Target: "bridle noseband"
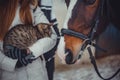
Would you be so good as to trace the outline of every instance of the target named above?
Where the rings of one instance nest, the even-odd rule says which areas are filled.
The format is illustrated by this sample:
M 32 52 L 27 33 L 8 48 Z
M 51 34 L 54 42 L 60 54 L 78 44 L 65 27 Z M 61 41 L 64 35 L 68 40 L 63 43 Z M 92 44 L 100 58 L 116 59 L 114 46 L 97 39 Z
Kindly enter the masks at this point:
M 62 28 L 64 29 L 61 29 L 62 36 L 66 35 L 65 34 L 76 37 L 80 38 L 84 40 L 88 38 L 87 36 L 81 33 L 76 32 L 72 30 L 66 29 Z

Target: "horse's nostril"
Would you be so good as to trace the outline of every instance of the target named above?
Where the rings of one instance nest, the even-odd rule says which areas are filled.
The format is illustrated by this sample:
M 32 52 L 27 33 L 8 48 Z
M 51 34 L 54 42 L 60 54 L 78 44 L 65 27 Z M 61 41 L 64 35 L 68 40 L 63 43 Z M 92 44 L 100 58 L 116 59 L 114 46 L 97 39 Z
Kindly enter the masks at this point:
M 70 49 L 66 49 L 65 51 L 67 54 L 65 60 L 67 64 L 73 64 L 73 55 L 71 50 Z

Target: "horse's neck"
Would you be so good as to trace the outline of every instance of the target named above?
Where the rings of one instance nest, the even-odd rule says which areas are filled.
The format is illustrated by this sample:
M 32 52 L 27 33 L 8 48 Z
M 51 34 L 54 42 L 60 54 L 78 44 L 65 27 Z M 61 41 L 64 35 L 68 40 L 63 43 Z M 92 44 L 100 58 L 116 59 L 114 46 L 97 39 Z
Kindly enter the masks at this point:
M 96 57 L 98 58 L 103 57 L 114 54 L 120 54 L 120 41 L 119 43 L 120 37 L 120 32 L 116 27 L 116 26 L 111 23 L 107 26 L 106 30 L 96 39 L 97 46 L 98 45 L 102 48 L 108 51 L 106 53 L 96 49 Z

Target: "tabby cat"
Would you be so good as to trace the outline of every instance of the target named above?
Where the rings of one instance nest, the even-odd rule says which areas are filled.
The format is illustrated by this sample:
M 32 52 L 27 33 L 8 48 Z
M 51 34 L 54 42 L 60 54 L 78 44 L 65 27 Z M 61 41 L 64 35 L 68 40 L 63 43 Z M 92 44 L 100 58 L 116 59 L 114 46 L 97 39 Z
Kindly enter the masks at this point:
M 38 26 L 29 25 L 25 25 L 21 24 L 17 25 L 10 29 L 4 38 L 3 43 L 3 51 L 7 51 L 6 45 L 11 45 L 21 49 L 25 49 L 33 44 L 39 39 L 46 37 L 50 37 L 52 32 L 50 26 L 52 25 L 50 24 L 46 24 L 42 23 L 40 24 L 36 25 Z

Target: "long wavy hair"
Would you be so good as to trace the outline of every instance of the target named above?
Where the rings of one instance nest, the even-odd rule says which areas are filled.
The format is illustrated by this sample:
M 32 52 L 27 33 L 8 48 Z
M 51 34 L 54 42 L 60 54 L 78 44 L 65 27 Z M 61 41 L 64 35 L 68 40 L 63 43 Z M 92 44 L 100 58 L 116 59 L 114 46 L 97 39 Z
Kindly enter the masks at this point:
M 15 16 L 16 10 L 19 4 L 20 4 L 20 8 L 21 6 L 19 14 L 21 21 L 25 24 L 32 24 L 32 18 L 30 10 L 30 6 L 31 4 L 36 7 L 38 3 L 38 0 L 0 0 L 0 40 L 4 40 L 3 39 L 5 35 L 9 29 L 9 28 L 12 23 Z

